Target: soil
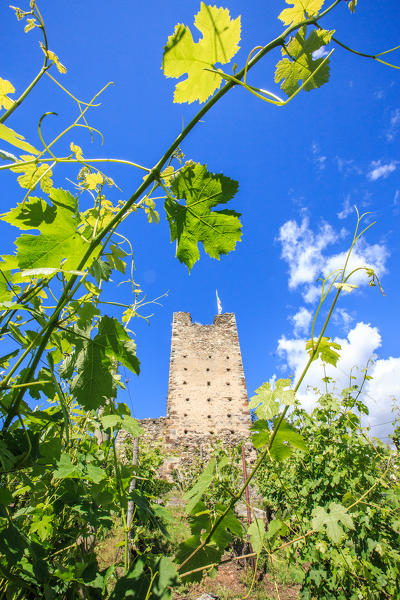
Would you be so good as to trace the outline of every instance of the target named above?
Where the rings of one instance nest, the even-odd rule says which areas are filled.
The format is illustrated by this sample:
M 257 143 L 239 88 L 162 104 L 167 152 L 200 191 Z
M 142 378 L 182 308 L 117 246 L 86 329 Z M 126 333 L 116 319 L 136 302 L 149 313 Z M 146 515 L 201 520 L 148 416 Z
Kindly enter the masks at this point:
M 239 600 L 246 597 L 246 600 L 299 600 L 298 592 L 299 586 L 292 584 L 283 584 L 268 574 L 258 580 L 249 596 L 247 596 L 249 590 L 250 584 L 245 585 L 242 579 L 249 580 L 248 574 L 245 567 L 235 563 L 220 566 L 217 574 L 215 578 L 205 577 L 200 583 L 194 584 L 188 589 L 183 592 L 173 594 L 173 600 L 198 600 L 203 593 L 214 594 L 219 600 Z

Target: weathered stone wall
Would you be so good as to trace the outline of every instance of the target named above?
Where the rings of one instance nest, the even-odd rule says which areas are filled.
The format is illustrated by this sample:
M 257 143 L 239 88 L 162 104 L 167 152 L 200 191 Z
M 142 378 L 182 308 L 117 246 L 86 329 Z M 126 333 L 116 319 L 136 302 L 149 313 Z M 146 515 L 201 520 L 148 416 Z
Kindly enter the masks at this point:
M 167 434 L 169 440 L 179 440 L 184 444 L 184 439 L 199 435 L 206 438 L 212 436 L 220 438 L 224 436 L 248 437 L 251 421 L 239 342 L 234 313 L 226 313 L 215 317 L 212 325 L 193 324 L 190 313 L 176 312 L 173 317 L 169 382 L 167 405 Z
M 142 439 L 152 447 L 161 445 L 167 457 L 161 470 L 162 476 L 168 476 L 174 470 L 196 458 L 207 462 L 212 444 L 216 439 L 222 440 L 226 447 L 233 447 L 243 440 L 247 441 L 245 446 L 247 459 L 251 462 L 256 458 L 248 442 L 251 422 L 245 379 L 235 317 L 234 313 L 226 313 L 215 317 L 212 325 L 193 324 L 190 313 L 176 312 L 173 316 L 169 380 L 166 417 L 141 419 L 139 422 L 144 431 Z M 124 443 L 130 436 L 125 432 L 120 432 L 118 443 L 121 449 Z

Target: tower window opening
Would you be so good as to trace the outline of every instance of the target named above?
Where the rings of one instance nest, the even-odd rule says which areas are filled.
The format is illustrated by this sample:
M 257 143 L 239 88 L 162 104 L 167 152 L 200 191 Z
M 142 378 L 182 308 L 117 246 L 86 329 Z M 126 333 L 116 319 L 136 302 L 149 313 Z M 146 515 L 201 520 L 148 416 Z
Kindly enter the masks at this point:
M 187 434 L 188 432 L 188 431 L 186 428 L 184 431 L 184 434 Z
M 226 356 L 226 359 L 229 360 L 229 356 Z
M 186 384 L 188 383 L 185 381 L 183 381 L 184 386 Z
M 228 413 L 227 416 L 229 418 L 231 418 L 231 414 Z
M 225 370 L 229 372 L 229 371 L 232 369 L 228 368 Z
M 226 386 L 227 384 L 229 387 L 230 383 L 231 382 L 226 382 Z M 184 381 L 184 383 L 185 383 L 185 382 Z
M 207 398 L 207 402 L 210 402 L 211 400 L 211 398 Z
M 210 359 L 213 357 L 210 355 L 207 357 Z
M 206 368 L 207 373 L 209 371 L 211 370 L 208 368 Z
M 188 396 L 185 400 L 186 400 L 187 403 L 189 400 Z
M 187 413 L 184 413 L 184 417 L 187 417 Z
M 207 419 L 211 419 L 211 415 L 206 416 L 209 418 Z
M 207 385 L 210 386 L 211 384 L 211 382 L 209 381 L 207 381 Z
M 187 371 L 187 369 L 188 368 L 184 367 L 184 370 Z M 229 369 L 228 368 L 228 370 L 229 370 Z

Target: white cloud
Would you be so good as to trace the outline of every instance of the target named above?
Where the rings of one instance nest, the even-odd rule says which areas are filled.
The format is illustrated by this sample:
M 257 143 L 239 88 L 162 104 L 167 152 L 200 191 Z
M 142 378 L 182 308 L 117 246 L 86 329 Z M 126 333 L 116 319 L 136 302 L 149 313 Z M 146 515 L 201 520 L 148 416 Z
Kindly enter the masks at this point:
M 360 267 L 366 267 L 375 271 L 379 278 L 386 272 L 386 263 L 389 253 L 386 246 L 378 244 L 369 245 L 362 237 L 356 246 L 353 250 L 347 265 L 347 274 Z M 346 259 L 347 251 L 339 253 L 327 258 L 323 268 L 323 273 L 325 277 L 334 271 L 342 268 Z M 360 286 L 368 284 L 369 280 L 364 271 L 360 270 L 353 274 L 350 283 Z
M 351 214 L 355 215 L 355 211 L 354 206 L 350 201 L 350 194 L 348 194 L 345 198 L 345 199 L 342 206 L 342 210 L 338 213 L 337 212 L 337 217 L 342 220 L 346 218 Z
M 343 268 L 346 259 L 347 251 L 329 254 L 327 250 L 328 246 L 336 242 L 347 233 L 343 230 L 337 234 L 330 225 L 325 223 L 320 226 L 315 234 L 309 227 L 309 220 L 305 216 L 299 225 L 295 220 L 288 221 L 279 229 L 279 239 L 282 249 L 282 258 L 287 262 L 289 269 L 289 288 L 293 290 L 300 287 L 303 298 L 307 303 L 312 304 L 320 297 L 320 287 L 315 283 L 317 278 L 322 275 L 326 277 L 335 270 Z M 347 273 L 361 266 L 374 269 L 380 278 L 386 271 L 386 262 L 389 254 L 385 244 L 376 244 L 370 245 L 362 237 L 353 250 L 348 265 Z M 350 283 L 357 285 L 368 285 L 368 279 L 364 272 L 360 271 L 355 273 Z
M 323 224 L 319 229 L 318 233 L 314 234 L 309 228 L 309 220 L 305 216 L 299 226 L 295 220 L 289 220 L 280 228 L 278 240 L 282 243 L 282 258 L 289 264 L 289 288 L 294 289 L 300 285 L 305 284 L 310 284 L 315 281 L 321 270 L 321 253 L 328 245 L 334 243 L 338 238 L 332 227 L 328 224 Z
M 390 126 L 386 133 L 386 137 L 388 141 L 393 141 L 397 134 L 400 126 L 400 108 L 398 108 L 391 112 Z
M 354 159 L 345 159 L 337 156 L 336 159 L 338 170 L 341 173 L 346 177 L 353 175 L 362 175 L 362 169 L 356 165 Z
M 367 174 L 368 180 L 375 181 L 380 178 L 387 178 L 390 174 L 396 170 L 397 166 L 397 161 L 391 161 L 390 163 L 384 164 L 380 161 L 372 161 L 370 170 Z
M 312 145 L 312 150 L 313 158 L 314 162 L 321 171 L 326 168 L 326 163 L 327 157 L 321 154 L 320 146 L 315 142 Z
M 313 362 L 299 390 L 298 396 L 301 403 L 306 410 L 312 410 L 316 404 L 317 396 L 309 389 L 316 388 L 323 389 L 322 378 L 326 375 L 335 381 L 336 392 L 349 386 L 350 374 L 357 378 L 351 382 L 360 384 L 363 376 L 361 369 L 365 368 L 369 360 L 378 358 L 376 353 L 382 342 L 381 336 L 377 328 L 359 321 L 349 332 L 346 338 L 337 337 L 333 340 L 341 345 L 340 358 L 335 369 L 332 365 L 326 365 L 325 372 L 320 359 Z M 377 359 L 367 372 L 374 378 L 366 383 L 362 397 L 370 412 L 365 424 L 381 427 L 371 434 L 385 436 L 391 429 L 390 424 L 379 425 L 391 420 L 392 415 L 391 411 L 393 398 L 400 400 L 400 357 L 395 358 L 391 357 L 386 359 Z M 307 356 L 305 350 L 305 339 L 289 339 L 282 335 L 278 343 L 278 353 L 284 360 L 295 380 L 299 378 L 307 361 Z
M 301 307 L 295 314 L 290 317 L 290 321 L 294 324 L 294 332 L 296 336 L 301 333 L 306 333 L 310 325 L 312 317 L 312 313 L 306 307 Z
M 349 326 L 352 322 L 354 320 L 352 316 L 343 308 L 337 307 L 334 311 L 332 317 L 332 322 L 336 325 L 340 327 L 342 327 L 347 331 Z
M 312 53 L 312 56 L 313 60 L 317 60 L 317 59 L 325 57 L 330 53 L 327 51 L 325 46 L 322 46 L 322 47 Z

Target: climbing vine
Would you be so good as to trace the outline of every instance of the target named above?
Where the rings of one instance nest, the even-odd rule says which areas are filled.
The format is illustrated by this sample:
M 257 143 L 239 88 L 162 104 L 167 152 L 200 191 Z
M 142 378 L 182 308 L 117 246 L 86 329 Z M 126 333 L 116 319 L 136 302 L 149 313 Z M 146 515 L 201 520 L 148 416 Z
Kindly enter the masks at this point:
M 184 159 L 181 147 L 188 135 L 209 110 L 235 87 L 279 108 L 295 100 L 297 94 L 317 89 L 329 80 L 329 65 L 335 43 L 355 52 L 334 38 L 334 31 L 320 25 L 338 9 L 356 10 L 356 0 L 323 6 L 323 0 L 291 1 L 278 17 L 286 29 L 266 45 L 256 45 L 241 68 L 228 66 L 236 53 L 241 36 L 240 17 L 232 18 L 228 10 L 202 3 L 193 23 L 202 37 L 195 43 L 189 26 L 178 24 L 165 45 L 162 66 L 166 78 L 182 78 L 175 86 L 174 102 L 204 104 L 166 149 L 161 149 L 158 160 L 151 167 L 123 159 L 91 157 L 73 141 L 77 128 L 102 136 L 90 123 L 90 115 L 107 84 L 87 102 L 77 97 L 61 83 L 66 69 L 54 50 L 38 2 L 31 0 L 25 8 L 11 7 L 27 34 L 37 30 L 42 37 L 43 65 L 18 98 L 12 82 L 0 78 L 0 139 L 5 143 L 0 170 L 15 173 L 19 200 L 0 216 L 3 222 L 18 230 L 14 251 L 0 258 L 0 335 L 6 352 L 1 356 L 0 509 L 0 597 L 9 599 L 32 598 L 110 598 L 167 599 L 179 578 L 194 579 L 220 562 L 233 537 L 253 537 L 253 546 L 262 550 L 256 523 L 248 533 L 233 511 L 248 485 L 259 476 L 267 461 L 283 460 L 297 451 L 307 452 L 307 440 L 286 417 L 295 404 L 297 392 L 311 362 L 317 358 L 336 364 L 339 349 L 324 333 L 342 291 L 351 289 L 352 272 L 347 271 L 349 257 L 360 236 L 361 215 L 344 266 L 323 281 L 320 306 L 334 298 L 317 335 L 315 321 L 308 347 L 309 361 L 298 382 L 279 381 L 273 389 L 265 383 L 252 404 L 258 416 L 253 441 L 260 454 L 246 481 L 209 509 L 202 499 L 215 474 L 216 461 L 210 463 L 188 495 L 191 534 L 178 548 L 174 557 L 165 556 L 152 545 L 141 544 L 136 535 L 142 522 L 166 537 L 167 513 L 150 494 L 157 473 L 148 472 L 148 486 L 132 485 L 141 479 L 140 464 L 120 461 L 116 442 L 121 429 L 138 438 L 143 432 L 125 404 L 116 402 L 118 388 L 123 387 L 119 370 L 122 366 L 139 376 L 140 365 L 131 327 L 147 302 L 134 278 L 132 241 L 120 234 L 120 224 L 143 210 L 151 224 L 165 214 L 178 260 L 191 270 L 200 257 L 200 244 L 209 256 L 217 259 L 234 250 L 242 234 L 239 213 L 225 206 L 235 197 L 239 183 L 218 171 L 218 165 L 209 166 Z M 52 113 L 45 112 L 38 121 L 38 140 L 27 140 L 7 124 L 12 114 L 15 123 L 27 97 L 47 76 L 60 92 L 67 95 L 78 111 L 75 120 L 64 124 L 52 140 L 46 142 L 42 127 Z M 122 562 L 102 570 L 96 554 L 96 542 L 117 520 L 123 532 Z M 105 173 L 109 164 L 131 167 L 141 176 L 139 186 L 125 199 L 113 204 L 107 193 L 116 183 Z M 252 67 L 273 51 L 280 52 L 274 79 L 280 83 L 284 99 L 249 82 Z M 347 506 L 337 503 L 326 518 L 321 508 L 307 516 L 314 531 L 334 521 L 333 529 L 351 530 L 352 519 Z M 55 187 L 53 177 L 59 164 L 80 169 L 67 190 Z M 126 304 L 105 298 L 116 277 L 123 277 L 130 301 Z M 333 48 L 323 59 L 312 55 L 324 45 Z M 32 400 L 47 399 L 44 409 L 32 409 Z M 275 526 L 274 537 L 278 546 L 285 527 Z M 363 267 L 373 284 L 380 283 L 375 272 Z M 370 492 L 361 488 L 355 506 Z M 383 63 L 380 54 L 367 57 Z

